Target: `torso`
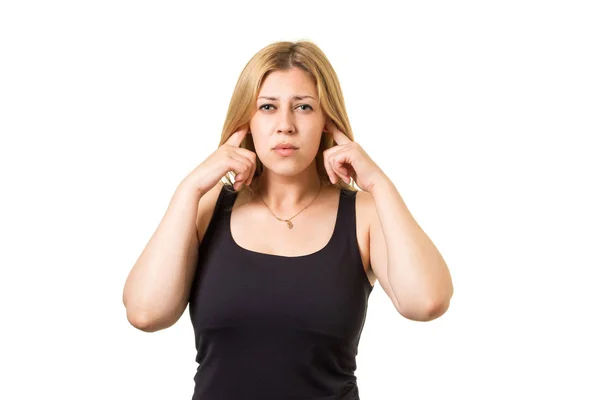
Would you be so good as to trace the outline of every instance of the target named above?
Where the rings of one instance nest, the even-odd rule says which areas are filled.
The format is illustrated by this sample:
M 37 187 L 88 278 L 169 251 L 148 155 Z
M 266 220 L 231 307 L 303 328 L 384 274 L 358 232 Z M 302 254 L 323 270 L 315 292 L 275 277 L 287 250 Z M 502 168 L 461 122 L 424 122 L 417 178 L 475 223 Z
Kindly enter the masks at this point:
M 307 208 L 292 219 L 293 229 L 289 229 L 286 223 L 276 219 L 266 207 L 259 198 L 241 205 L 237 197 L 232 211 L 230 228 L 232 237 L 238 246 L 250 251 L 272 255 L 289 256 L 300 256 L 312 254 L 325 247 L 332 236 L 336 221 L 340 190 L 334 187 L 328 187 L 323 189 L 317 199 Z M 365 273 L 373 287 L 376 281 L 376 277 L 370 267 L 369 240 L 369 224 L 364 196 L 365 194 L 359 191 L 356 198 L 356 228 L 357 240 Z M 260 235 L 257 235 L 256 226 L 261 226 Z M 289 217 L 286 215 L 278 217 Z
M 368 214 L 373 215 L 373 209 L 363 207 L 361 203 L 372 203 L 368 193 L 358 192 L 355 198 L 330 187 L 324 188 L 315 201 L 292 220 L 295 225 L 293 229 L 275 218 L 258 197 L 245 204 L 242 196 L 223 191 L 218 185 L 202 197 L 203 201 L 199 209 L 201 234 L 210 220 L 207 240 L 198 253 L 197 270 L 190 284 L 189 311 L 194 330 L 198 368 L 194 378 L 194 398 L 202 398 L 206 395 L 222 398 L 258 398 L 279 399 L 293 397 L 307 399 L 359 398 L 355 373 L 358 344 L 365 323 L 369 296 L 374 286 L 367 287 L 373 280 L 368 274 L 362 275 L 368 264 Z M 210 207 L 214 199 L 219 207 L 210 219 Z M 356 209 L 357 219 L 350 213 Z

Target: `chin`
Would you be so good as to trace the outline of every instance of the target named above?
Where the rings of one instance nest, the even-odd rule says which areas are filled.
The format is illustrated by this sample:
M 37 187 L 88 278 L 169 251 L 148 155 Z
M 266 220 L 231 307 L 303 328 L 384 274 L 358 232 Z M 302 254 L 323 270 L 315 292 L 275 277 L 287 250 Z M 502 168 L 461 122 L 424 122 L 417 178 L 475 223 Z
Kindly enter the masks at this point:
M 294 161 L 288 160 L 269 160 L 267 163 L 263 162 L 263 167 L 278 175 L 289 177 L 297 175 L 306 169 L 310 164 L 310 162 L 306 163 L 298 162 L 298 160 Z
M 265 163 L 264 167 L 269 170 L 273 173 L 282 176 L 291 177 L 297 175 L 304 170 L 296 165 L 266 165 Z

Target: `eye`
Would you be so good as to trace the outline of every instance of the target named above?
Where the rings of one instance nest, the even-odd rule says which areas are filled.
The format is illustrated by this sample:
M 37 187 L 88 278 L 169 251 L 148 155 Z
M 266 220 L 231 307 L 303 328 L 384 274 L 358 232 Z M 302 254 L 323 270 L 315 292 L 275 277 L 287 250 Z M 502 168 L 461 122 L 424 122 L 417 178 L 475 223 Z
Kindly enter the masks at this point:
M 262 107 L 273 107 L 273 105 L 271 104 L 264 104 L 260 106 L 259 109 L 264 110 L 266 110 Z M 266 111 L 268 111 L 267 109 Z
M 270 111 L 270 109 L 263 108 L 266 107 L 274 107 L 274 105 L 272 104 L 264 104 L 259 107 L 260 110 Z M 306 111 L 307 109 L 301 107 L 309 107 L 307 108 L 311 110 L 313 109 L 312 106 L 311 106 L 307 104 L 302 104 L 296 107 L 298 108 L 302 108 L 303 111 Z

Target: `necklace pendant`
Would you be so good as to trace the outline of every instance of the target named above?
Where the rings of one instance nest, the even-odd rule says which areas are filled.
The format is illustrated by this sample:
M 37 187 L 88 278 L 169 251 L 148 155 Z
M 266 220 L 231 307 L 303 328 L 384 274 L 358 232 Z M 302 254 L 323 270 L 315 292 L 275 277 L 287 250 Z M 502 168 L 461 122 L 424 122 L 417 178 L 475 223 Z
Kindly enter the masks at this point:
M 293 224 L 290 220 L 285 220 L 286 223 L 287 221 L 288 228 L 291 229 L 292 229 L 294 225 Z

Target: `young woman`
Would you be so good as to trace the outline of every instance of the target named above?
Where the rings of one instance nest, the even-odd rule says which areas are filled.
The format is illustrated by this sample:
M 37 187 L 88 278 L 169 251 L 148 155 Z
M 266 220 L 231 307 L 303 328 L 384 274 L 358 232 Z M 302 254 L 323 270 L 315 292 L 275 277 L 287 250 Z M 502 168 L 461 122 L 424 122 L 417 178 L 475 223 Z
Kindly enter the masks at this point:
M 354 139 L 337 76 L 323 52 L 311 41 L 273 43 L 259 51 L 243 69 L 232 96 L 218 148 L 179 184 L 162 221 L 127 278 L 123 298 L 130 324 L 149 333 L 172 326 L 188 306 L 196 340 L 198 369 L 195 375 L 194 399 L 358 399 L 355 358 L 373 286 L 377 280 L 401 316 L 425 322 L 445 313 L 453 292 L 449 271 L 439 252 L 412 217 L 392 182 Z

